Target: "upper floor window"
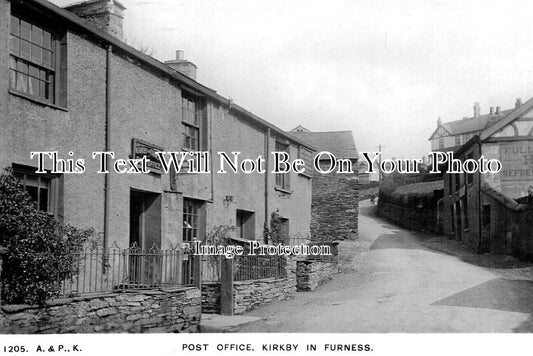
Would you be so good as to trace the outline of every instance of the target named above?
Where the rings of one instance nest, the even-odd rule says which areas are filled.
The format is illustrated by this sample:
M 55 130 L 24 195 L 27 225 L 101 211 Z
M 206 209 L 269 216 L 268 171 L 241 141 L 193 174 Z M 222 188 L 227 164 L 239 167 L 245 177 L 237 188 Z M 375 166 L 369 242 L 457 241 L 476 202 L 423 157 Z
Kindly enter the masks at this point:
M 199 100 L 191 96 L 184 93 L 182 96 L 182 121 L 184 132 L 184 137 L 183 148 L 189 150 L 196 151 L 200 151 L 200 118 L 201 112 L 200 107 Z
M 59 80 L 61 70 L 59 64 L 61 56 L 59 38 L 57 34 L 47 29 L 34 21 L 12 14 L 10 22 L 10 46 L 9 69 L 9 85 L 11 90 L 47 103 L 66 106 L 66 100 L 59 100 L 60 90 L 59 84 L 65 80 Z
M 286 190 L 289 190 L 290 186 L 290 177 L 289 173 L 276 173 L 275 176 L 275 185 L 278 189 L 279 188 Z M 289 146 L 279 142 L 276 142 L 275 147 L 275 151 L 278 152 L 289 152 Z
M 438 144 L 439 145 L 438 148 L 440 149 L 444 148 L 444 139 L 440 138 L 442 139 L 439 139 Z
M 461 137 L 462 136 L 459 135 L 455 136 L 455 144 L 456 146 L 460 146 L 461 144 Z

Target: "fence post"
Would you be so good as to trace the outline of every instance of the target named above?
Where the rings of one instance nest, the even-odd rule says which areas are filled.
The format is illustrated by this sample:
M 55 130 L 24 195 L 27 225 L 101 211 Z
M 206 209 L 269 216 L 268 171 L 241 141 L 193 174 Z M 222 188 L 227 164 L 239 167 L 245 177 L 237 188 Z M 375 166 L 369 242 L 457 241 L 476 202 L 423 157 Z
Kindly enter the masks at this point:
M 222 257 L 221 265 L 220 288 L 220 293 L 221 315 L 234 315 L 233 285 L 233 259 Z
M 7 252 L 7 248 L 0 246 L 0 305 L 2 305 L 2 293 L 1 295 L 2 289 L 2 278 L 1 280 L 2 273 L 2 269 L 3 255 Z

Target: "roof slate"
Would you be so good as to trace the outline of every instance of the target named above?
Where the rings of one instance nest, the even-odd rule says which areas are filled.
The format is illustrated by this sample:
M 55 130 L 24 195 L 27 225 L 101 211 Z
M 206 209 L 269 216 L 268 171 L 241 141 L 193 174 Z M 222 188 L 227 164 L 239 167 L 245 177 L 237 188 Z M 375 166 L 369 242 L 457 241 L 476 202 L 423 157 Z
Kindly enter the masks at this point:
M 330 131 L 328 132 L 290 132 L 290 134 L 313 146 L 319 150 L 317 151 L 327 151 L 332 153 L 338 158 L 358 159 L 358 155 L 353 136 L 352 131 Z
M 509 109 L 507 110 L 503 110 L 500 115 L 491 115 L 489 114 L 481 115 L 477 118 L 473 117 L 444 123 L 442 125 L 453 135 L 475 132 L 481 131 L 491 126 L 509 113 L 515 109 Z M 493 120 L 489 120 L 490 118 L 494 118 Z

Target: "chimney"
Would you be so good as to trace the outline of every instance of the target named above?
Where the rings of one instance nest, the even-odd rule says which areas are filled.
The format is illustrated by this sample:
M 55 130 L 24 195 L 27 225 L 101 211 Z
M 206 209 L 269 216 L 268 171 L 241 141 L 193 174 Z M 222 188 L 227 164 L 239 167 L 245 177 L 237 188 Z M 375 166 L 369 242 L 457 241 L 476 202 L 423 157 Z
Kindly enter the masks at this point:
M 492 115 L 490 116 L 494 115 L 494 107 L 490 107 L 489 115 Z
M 442 125 L 442 121 L 441 117 L 438 117 L 437 123 L 439 126 Z
M 64 8 L 78 16 L 85 19 L 98 28 L 117 38 L 122 41 L 123 39 L 123 13 L 125 8 L 121 3 L 116 0 L 90 0 L 71 5 Z
M 197 66 L 193 63 L 189 61 L 184 59 L 184 50 L 176 50 L 176 59 L 163 62 L 166 64 L 166 65 L 179 72 L 195 80 L 196 78 Z
M 480 106 L 478 102 L 475 102 L 474 107 L 474 118 L 478 118 L 480 115 Z
M 496 106 L 495 113 L 496 115 L 500 115 L 501 111 L 499 110 L 502 109 L 498 106 L 497 108 Z
M 522 101 L 521 98 L 517 98 L 515 104 L 515 108 L 517 108 L 521 106 L 522 105 Z

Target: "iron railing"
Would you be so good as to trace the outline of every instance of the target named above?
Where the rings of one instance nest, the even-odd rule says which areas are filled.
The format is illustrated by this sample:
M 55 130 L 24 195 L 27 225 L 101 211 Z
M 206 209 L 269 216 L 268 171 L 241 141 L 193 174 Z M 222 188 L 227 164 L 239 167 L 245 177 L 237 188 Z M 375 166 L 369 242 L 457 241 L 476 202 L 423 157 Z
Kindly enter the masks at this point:
M 192 257 L 179 248 L 162 250 L 155 246 L 149 249 L 143 249 L 135 245 L 126 249 L 121 249 L 115 245 L 105 251 L 100 247 L 87 248 L 74 254 L 74 276 L 67 280 L 62 281 L 61 296 L 73 296 L 94 293 L 112 292 L 121 290 L 138 289 L 149 289 L 194 284 Z
M 233 261 L 234 265 L 233 269 L 234 273 L 234 281 L 241 281 L 261 279 L 272 278 L 281 278 L 287 276 L 286 269 L 287 261 L 285 256 L 275 255 L 242 255 L 238 256 L 235 256 Z

